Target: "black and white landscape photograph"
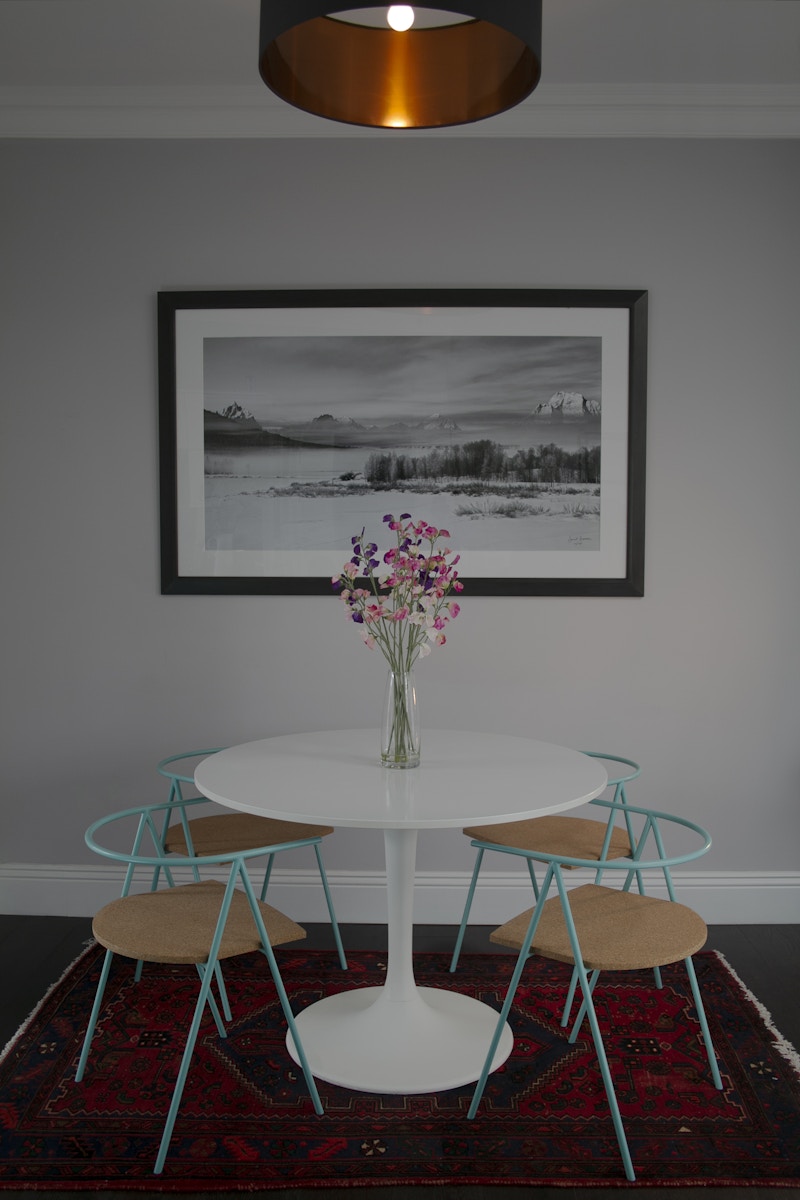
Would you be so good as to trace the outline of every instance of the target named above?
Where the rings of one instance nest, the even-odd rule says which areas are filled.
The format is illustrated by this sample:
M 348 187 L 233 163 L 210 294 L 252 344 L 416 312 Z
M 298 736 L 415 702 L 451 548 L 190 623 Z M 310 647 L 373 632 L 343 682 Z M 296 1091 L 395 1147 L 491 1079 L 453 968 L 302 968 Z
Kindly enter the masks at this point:
M 159 293 L 159 312 L 163 587 L 214 591 L 318 591 L 340 571 L 358 534 L 389 549 L 383 516 L 404 514 L 449 532 L 448 545 L 461 556 L 459 572 L 486 594 L 626 594 L 639 585 L 643 548 L 644 448 L 647 295 L 635 292 L 426 292 L 418 291 Z
M 598 337 L 303 336 L 299 337 L 205 337 L 203 344 L 204 417 L 205 543 L 208 550 L 348 550 L 353 532 L 380 533 L 383 514 L 404 511 L 450 531 L 452 545 L 462 550 L 585 552 L 599 548 L 601 502 L 602 340 Z

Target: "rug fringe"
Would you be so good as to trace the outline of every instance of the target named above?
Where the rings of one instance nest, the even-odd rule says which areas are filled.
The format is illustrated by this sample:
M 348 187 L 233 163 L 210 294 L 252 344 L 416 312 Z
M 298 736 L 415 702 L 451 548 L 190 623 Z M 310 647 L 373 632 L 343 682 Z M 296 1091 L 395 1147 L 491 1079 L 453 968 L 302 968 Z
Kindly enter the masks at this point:
M 773 1038 L 776 1050 L 786 1059 L 795 1070 L 800 1080 L 800 1053 L 794 1046 L 777 1028 L 769 1011 L 743 981 L 722 952 L 715 950 L 711 951 L 724 965 L 750 1002 L 755 1007 Z
M 9 1040 L 0 1054 L 0 1064 L 2 1064 L 20 1038 L 27 1030 L 40 1011 L 52 994 L 82 960 L 97 944 L 94 938 L 88 938 L 84 944 L 84 948 L 80 952 L 69 964 L 62 973 L 50 986 L 29 1014 Z

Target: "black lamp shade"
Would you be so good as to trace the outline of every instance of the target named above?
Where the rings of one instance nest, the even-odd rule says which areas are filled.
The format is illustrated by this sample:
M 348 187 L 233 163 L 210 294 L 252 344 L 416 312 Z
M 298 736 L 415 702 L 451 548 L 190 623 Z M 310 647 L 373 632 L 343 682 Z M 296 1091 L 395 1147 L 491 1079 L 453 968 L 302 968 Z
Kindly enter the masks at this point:
M 283 100 L 312 114 L 351 124 L 387 128 L 429 128 L 479 121 L 513 107 L 527 97 L 539 82 L 541 71 L 541 0 L 475 0 L 457 5 L 436 3 L 436 8 L 467 19 L 454 24 L 398 31 L 337 19 L 336 14 L 359 9 L 387 9 L 386 3 L 327 3 L 323 0 L 261 0 L 259 69 L 264 82 Z

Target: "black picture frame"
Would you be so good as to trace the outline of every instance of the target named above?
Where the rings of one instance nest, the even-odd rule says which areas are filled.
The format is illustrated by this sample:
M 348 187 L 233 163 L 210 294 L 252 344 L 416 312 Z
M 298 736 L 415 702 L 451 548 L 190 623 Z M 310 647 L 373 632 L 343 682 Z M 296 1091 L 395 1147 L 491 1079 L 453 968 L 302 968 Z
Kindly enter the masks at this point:
M 461 573 L 465 596 L 642 596 L 644 592 L 646 423 L 648 292 L 640 289 L 411 289 L 164 291 L 158 294 L 158 355 L 161 574 L 161 594 L 331 594 L 331 550 L 274 550 L 264 534 L 258 548 L 223 548 L 238 537 L 235 519 L 228 517 L 224 537 L 209 546 L 209 514 L 219 511 L 207 497 L 214 474 L 206 469 L 208 446 L 233 444 L 220 409 L 207 410 L 216 350 L 221 355 L 223 384 L 216 396 L 237 394 L 238 350 L 274 353 L 275 376 L 279 365 L 290 393 L 312 383 L 301 364 L 293 376 L 280 356 L 288 350 L 296 360 L 303 346 L 324 347 L 358 367 L 361 351 L 398 350 L 395 336 L 409 336 L 408 347 L 429 348 L 437 373 L 448 373 L 432 349 L 444 345 L 458 350 L 450 364 L 511 346 L 505 369 L 521 395 L 536 395 L 554 375 L 536 364 L 547 347 L 559 347 L 565 385 L 537 409 L 539 449 L 570 426 L 569 437 L 597 436 L 600 471 L 596 505 L 580 529 L 594 532 L 570 539 L 570 550 L 472 550 L 472 560 L 482 568 L 471 574 L 468 554 L 464 552 Z M 601 392 L 594 401 L 571 387 L 568 348 L 575 348 Z M 520 391 L 518 351 L 532 349 L 529 377 Z M 527 437 L 529 410 L 520 408 L 518 442 Z M 510 532 L 512 522 L 484 522 L 489 533 Z M 601 426 L 598 435 L 573 432 L 584 420 Z M 339 424 L 326 397 L 318 403 L 321 414 Z M 344 560 L 348 537 L 335 556 L 339 567 Z M 582 503 L 575 503 L 569 516 L 584 516 Z M 417 396 L 423 395 L 425 375 L 417 376 Z M 298 327 L 311 342 L 294 341 Z M 423 511 L 413 511 L 414 518 L 435 519 Z M 243 431 L 236 425 L 237 452 Z M 567 397 L 560 412 L 558 396 Z M 365 343 L 362 335 L 380 339 Z

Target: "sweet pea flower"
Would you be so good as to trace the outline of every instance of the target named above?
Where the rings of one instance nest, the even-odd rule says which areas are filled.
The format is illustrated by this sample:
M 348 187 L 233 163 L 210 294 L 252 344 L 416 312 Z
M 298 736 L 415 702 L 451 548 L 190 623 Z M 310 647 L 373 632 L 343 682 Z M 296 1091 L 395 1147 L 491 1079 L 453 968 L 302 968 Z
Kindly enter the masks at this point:
M 352 557 L 331 581 L 343 600 L 348 618 L 354 622 L 362 639 L 369 648 L 379 647 L 393 671 L 409 671 L 417 658 L 427 656 L 433 645 L 445 645 L 444 627 L 460 612 L 460 606 L 448 597 L 462 589 L 455 566 L 459 559 L 447 545 L 443 548 L 437 544 L 451 536 L 447 530 L 440 530 L 425 520 L 414 521 L 407 512 L 398 517 L 387 513 L 382 521 L 395 536 L 395 544 L 381 554 L 376 543 L 366 541 L 365 528 L 351 538 Z M 382 577 L 378 573 L 383 564 L 389 570 Z M 362 579 L 368 586 L 353 586 Z

